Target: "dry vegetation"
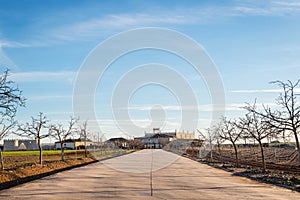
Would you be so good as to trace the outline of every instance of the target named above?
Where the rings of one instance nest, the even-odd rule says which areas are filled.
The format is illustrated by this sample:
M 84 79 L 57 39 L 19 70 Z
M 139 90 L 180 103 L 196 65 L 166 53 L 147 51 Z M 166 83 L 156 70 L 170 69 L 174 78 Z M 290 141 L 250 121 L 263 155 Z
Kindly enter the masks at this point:
M 79 151 L 69 150 L 65 152 L 65 160 L 61 161 L 60 151 L 45 151 L 43 156 L 44 158 L 43 165 L 39 165 L 39 151 L 25 151 L 5 152 L 6 155 L 3 157 L 5 161 L 5 169 L 0 171 L 0 189 L 10 187 L 11 181 L 13 186 L 23 182 L 19 180 L 30 178 L 28 179 L 32 180 L 38 178 L 67 169 L 92 163 L 105 159 L 132 152 L 119 149 L 107 149 L 101 150 L 88 152 L 88 157 L 85 157 L 85 151 L 83 150 Z
M 79 165 L 85 163 L 93 162 L 95 159 L 91 158 L 82 158 L 80 159 L 66 160 L 65 162 L 59 161 L 49 161 L 44 163 L 44 165 L 37 164 L 33 164 L 8 170 L 5 170 L 1 171 L 0 176 L 0 183 L 4 183 L 10 181 L 16 180 L 22 178 L 45 173 L 74 166 Z

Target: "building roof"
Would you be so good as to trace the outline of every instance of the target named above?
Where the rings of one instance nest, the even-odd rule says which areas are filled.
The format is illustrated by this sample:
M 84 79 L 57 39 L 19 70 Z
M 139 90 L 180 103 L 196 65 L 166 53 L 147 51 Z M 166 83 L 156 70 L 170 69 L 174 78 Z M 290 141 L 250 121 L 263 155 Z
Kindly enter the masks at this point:
M 122 137 L 117 137 L 115 138 L 111 138 L 107 141 L 109 142 L 122 141 L 126 141 L 128 140 Z
M 71 139 L 67 139 L 63 142 L 84 142 L 85 140 L 80 138 L 76 139 L 73 139 L 69 138 Z M 88 139 L 87 138 L 86 142 L 92 142 L 92 140 Z M 57 143 L 61 143 L 58 141 L 54 142 Z
M 140 139 L 155 138 L 165 138 L 176 137 L 175 133 L 157 133 L 155 134 L 148 135 L 150 134 L 146 135 L 148 136 L 141 137 L 137 137 L 134 139 Z

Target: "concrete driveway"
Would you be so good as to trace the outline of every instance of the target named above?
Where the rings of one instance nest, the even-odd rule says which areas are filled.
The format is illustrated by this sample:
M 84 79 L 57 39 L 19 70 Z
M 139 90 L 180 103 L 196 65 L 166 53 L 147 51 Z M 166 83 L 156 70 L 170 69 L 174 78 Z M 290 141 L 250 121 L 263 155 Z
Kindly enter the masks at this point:
M 0 192 L 0 199 L 270 199 L 274 200 L 295 199 L 300 199 L 300 193 L 265 184 L 258 183 L 244 178 L 232 176 L 230 173 L 204 165 L 180 156 L 161 150 L 145 150 L 101 162 L 82 167 L 60 173 L 12 188 Z

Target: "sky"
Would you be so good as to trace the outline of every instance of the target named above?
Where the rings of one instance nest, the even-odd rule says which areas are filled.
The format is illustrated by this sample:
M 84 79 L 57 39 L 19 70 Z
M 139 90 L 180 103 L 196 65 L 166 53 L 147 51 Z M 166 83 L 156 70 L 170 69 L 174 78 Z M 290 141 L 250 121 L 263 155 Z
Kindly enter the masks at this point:
M 52 123 L 65 123 L 74 113 L 76 84 L 80 73 L 93 51 L 102 47 L 106 41 L 128 31 L 152 27 L 167 31 L 174 31 L 192 40 L 202 47 L 207 56 L 215 66 L 224 87 L 225 103 L 224 114 L 230 118 L 239 118 L 246 112 L 241 108 L 247 102 L 251 103 L 255 101 L 275 107 L 275 98 L 279 95 L 280 89 L 268 82 L 276 80 L 295 81 L 300 78 L 300 25 L 300 0 L 268 0 L 184 1 L 151 1 L 135 0 L 113 1 L 62 1 L 54 0 L 48 1 L 26 0 L 0 0 L 0 70 L 10 69 L 10 79 L 16 83 L 27 99 L 25 108 L 19 108 L 16 119 L 22 123 L 29 121 L 31 116 L 35 116 L 42 111 Z M 92 94 L 85 94 L 89 86 L 89 78 L 86 79 L 87 85 L 83 84 L 82 100 L 91 95 L 94 103 L 92 113 L 95 119 L 76 113 L 81 121 L 89 120 L 89 130 L 106 138 L 119 137 L 130 138 L 143 135 L 145 131 L 151 131 L 153 127 L 159 127 L 165 131 L 193 131 L 197 128 L 201 130 L 210 127 L 214 110 L 212 97 L 216 91 L 210 91 L 206 77 L 195 69 L 190 62 L 175 54 L 158 49 L 145 48 L 121 55 L 108 66 L 95 83 L 96 88 Z M 128 43 L 135 43 L 138 39 L 127 41 L 121 40 L 110 49 L 121 49 Z M 99 55 L 98 65 L 106 57 Z M 174 45 L 181 43 L 174 40 Z M 195 97 L 196 101 L 188 102 Z M 190 119 L 185 116 L 196 116 Z M 146 80 L 140 83 L 136 80 Z M 194 53 L 192 48 L 189 53 Z

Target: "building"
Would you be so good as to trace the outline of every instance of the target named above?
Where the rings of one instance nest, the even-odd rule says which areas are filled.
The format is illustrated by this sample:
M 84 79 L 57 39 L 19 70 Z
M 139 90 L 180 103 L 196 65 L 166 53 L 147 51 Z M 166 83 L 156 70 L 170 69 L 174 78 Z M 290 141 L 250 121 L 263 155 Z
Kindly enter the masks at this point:
M 156 134 L 161 134 L 170 135 L 168 136 L 173 137 L 177 139 L 188 139 L 192 140 L 195 139 L 195 134 L 193 131 L 192 133 L 190 132 L 181 131 L 183 132 L 177 132 L 177 130 L 176 130 L 173 132 L 160 132 L 162 131 L 158 128 L 153 128 L 153 132 L 151 133 L 149 133 L 145 132 L 145 137 L 150 137 Z
M 42 149 L 45 150 L 55 150 L 55 144 L 53 143 L 42 143 Z
M 192 133 L 182 131 L 184 132 L 177 132 L 175 129 L 176 138 L 179 139 L 188 139 L 192 140 L 195 139 L 195 133 L 194 132 Z
M 162 131 L 158 128 L 153 128 L 153 132 L 151 133 L 149 133 L 145 132 L 145 136 L 143 137 L 138 137 L 134 139 L 140 141 L 144 144 L 144 148 L 156 148 L 154 149 L 162 148 L 170 142 L 174 140 L 180 139 L 183 140 L 191 140 L 195 139 L 195 135 L 194 133 L 184 132 L 177 132 L 176 130 L 173 132 L 160 132 Z
M 144 146 L 144 148 L 153 149 L 157 149 L 162 148 L 175 138 L 174 136 L 167 134 L 161 133 L 157 133 L 152 135 L 148 135 L 144 137 L 133 138 L 135 139 L 133 140 L 138 140 L 142 142 Z
M 36 140 L 20 139 L 5 139 L 3 145 L 4 151 L 9 151 L 26 150 L 38 150 L 38 144 Z
M 111 144 L 115 147 L 116 147 L 120 148 L 125 149 L 129 147 L 129 141 L 127 139 L 120 137 L 116 137 L 118 138 L 110 138 L 110 139 L 106 141 L 106 143 Z
M 93 145 L 93 142 L 90 140 L 84 141 L 83 139 L 77 138 L 79 139 L 68 139 L 64 141 L 65 149 L 84 149 L 85 145 L 85 143 L 87 148 L 88 148 Z M 61 145 L 59 141 L 55 142 L 55 149 L 61 149 Z

